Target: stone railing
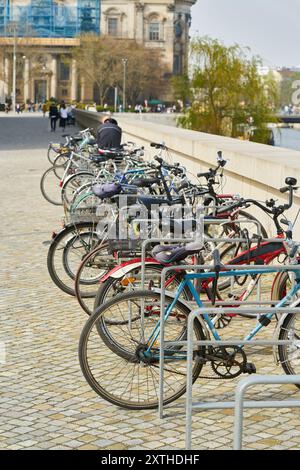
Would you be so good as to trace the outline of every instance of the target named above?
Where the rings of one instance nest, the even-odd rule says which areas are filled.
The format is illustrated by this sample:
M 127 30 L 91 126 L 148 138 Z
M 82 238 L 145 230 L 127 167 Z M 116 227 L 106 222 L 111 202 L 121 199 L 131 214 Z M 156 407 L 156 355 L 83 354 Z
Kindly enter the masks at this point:
M 228 161 L 225 172 L 226 182 L 223 192 L 240 194 L 244 197 L 264 201 L 271 197 L 285 203 L 286 199 L 277 189 L 284 186 L 284 181 L 287 176 L 294 176 L 300 182 L 300 151 L 285 149 L 213 135 L 181 129 L 161 124 L 160 117 L 157 118 L 157 123 L 141 120 L 138 115 L 136 119 L 119 114 L 116 118 L 123 130 L 123 141 L 130 140 L 144 146 L 149 157 L 154 155 L 155 150 L 149 146 L 150 142 L 164 142 L 169 149 L 174 162 L 180 162 L 194 175 L 216 164 L 216 152 L 222 149 L 224 158 Z M 83 111 L 77 111 L 76 116 L 77 122 L 84 127 L 98 127 L 100 119 L 100 114 Z M 270 233 L 275 235 L 273 223 L 257 209 L 251 208 L 251 212 L 258 216 L 267 227 Z M 300 189 L 299 196 L 295 197 L 294 208 L 286 214 L 292 221 L 300 208 Z M 300 240 L 300 217 L 295 226 L 295 237 Z

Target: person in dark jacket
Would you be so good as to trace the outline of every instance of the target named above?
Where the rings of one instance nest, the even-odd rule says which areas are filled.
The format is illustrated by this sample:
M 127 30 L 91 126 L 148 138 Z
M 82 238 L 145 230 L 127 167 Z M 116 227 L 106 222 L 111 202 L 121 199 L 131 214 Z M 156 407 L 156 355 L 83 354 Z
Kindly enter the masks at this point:
M 56 128 L 56 123 L 59 116 L 59 112 L 56 104 L 54 103 L 52 103 L 49 108 L 49 115 L 51 126 L 51 132 L 55 132 Z
M 103 149 L 120 148 L 121 144 L 122 133 L 122 129 L 118 125 L 117 121 L 110 117 L 104 117 L 103 122 L 97 131 L 97 144 L 99 148 Z

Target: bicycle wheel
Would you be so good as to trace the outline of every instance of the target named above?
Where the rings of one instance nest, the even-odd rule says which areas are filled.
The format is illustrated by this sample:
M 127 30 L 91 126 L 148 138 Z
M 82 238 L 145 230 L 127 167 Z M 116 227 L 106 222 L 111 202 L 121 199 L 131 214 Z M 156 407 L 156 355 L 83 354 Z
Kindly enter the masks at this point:
M 65 173 L 65 171 L 70 159 L 70 153 L 61 153 L 57 155 L 54 161 L 53 166 L 55 173 L 58 179 L 61 180 L 63 177 Z
M 91 215 L 96 216 L 98 206 L 100 206 L 102 202 L 94 193 L 90 191 L 86 191 L 86 194 L 80 194 L 80 197 L 77 197 L 76 201 L 70 205 L 70 213 L 72 217 L 76 217 L 79 219 L 86 216 Z
M 160 313 L 160 294 L 147 291 L 137 291 L 124 294 L 113 299 L 98 309 L 88 320 L 82 331 L 79 344 L 79 355 L 80 365 L 85 378 L 94 391 L 106 400 L 118 406 L 128 409 L 150 409 L 157 408 L 158 404 L 159 372 L 159 337 L 151 353 L 151 358 L 146 359 L 144 352 L 147 347 L 145 338 L 149 336 L 156 324 Z M 166 361 L 164 371 L 165 375 L 164 388 L 164 404 L 170 403 L 184 394 L 186 389 L 186 352 L 183 346 L 173 347 L 165 347 Z M 165 324 L 165 340 L 169 341 L 182 340 L 186 339 L 186 322 L 190 310 L 178 300 Z M 202 368 L 202 363 L 198 358 L 204 356 L 205 348 L 201 346 L 194 355 L 193 366 L 193 381 L 197 379 Z M 194 331 L 196 339 L 205 339 L 201 324 L 196 320 L 194 326 Z M 107 329 L 106 318 L 118 318 L 126 322 L 114 326 L 114 332 L 111 326 Z M 143 328 L 140 320 L 141 302 L 143 302 L 145 315 Z M 129 313 L 138 320 L 130 322 Z M 171 297 L 166 297 L 166 305 L 172 301 Z
M 280 300 L 284 298 L 291 288 L 293 284 L 293 280 L 290 272 L 281 272 L 276 275 L 272 287 L 272 293 L 271 300 Z
M 44 198 L 49 202 L 54 205 L 58 205 L 58 206 L 62 205 L 61 198 L 61 191 L 60 182 L 56 174 L 55 169 L 56 168 L 52 167 L 47 170 L 43 174 L 40 182 L 40 186 L 41 192 Z
M 93 248 L 95 244 L 97 245 L 101 242 L 96 235 L 90 232 L 85 232 L 80 234 L 79 237 L 77 233 L 71 238 L 67 242 L 64 248 L 62 257 L 63 265 L 65 271 L 72 280 L 75 280 L 76 272 L 77 274 L 78 267 L 82 260 L 86 255 Z M 107 249 L 106 251 L 106 257 L 107 255 Z
M 62 188 L 61 193 L 62 204 L 69 209 L 71 202 L 72 204 L 73 196 L 74 192 L 83 185 L 87 183 L 92 181 L 94 177 L 93 173 L 89 171 L 81 171 L 74 174 L 64 181 Z
M 53 165 L 55 159 L 61 150 L 61 144 L 57 143 L 53 143 L 48 145 L 47 156 L 49 162 Z
M 278 350 L 279 360 L 284 371 L 288 375 L 293 375 L 300 374 L 300 318 L 298 314 L 289 314 L 285 319 L 280 329 L 279 336 L 279 340 L 287 340 L 291 341 L 291 345 L 279 345 Z M 300 384 L 294 384 L 299 388 L 300 388 Z
M 47 267 L 51 278 L 56 285 L 67 294 L 75 296 L 73 275 L 71 276 L 66 272 L 64 252 L 67 246 L 69 251 L 73 243 L 74 244 L 79 247 L 78 252 L 83 259 L 87 253 L 91 251 L 99 241 L 96 231 L 96 224 L 92 222 L 83 222 L 76 224 L 69 224 L 57 234 L 51 243 L 48 251 L 47 262 Z M 82 242 L 80 241 L 82 236 L 83 238 Z

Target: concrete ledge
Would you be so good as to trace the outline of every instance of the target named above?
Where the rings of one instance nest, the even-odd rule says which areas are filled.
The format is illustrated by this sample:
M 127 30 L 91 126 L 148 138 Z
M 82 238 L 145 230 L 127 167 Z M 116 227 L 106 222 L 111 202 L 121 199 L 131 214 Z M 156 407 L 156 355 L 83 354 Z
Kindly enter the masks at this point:
M 169 149 L 174 161 L 178 161 L 182 164 L 194 175 L 205 170 L 216 163 L 216 152 L 222 149 L 225 159 L 229 160 L 225 170 L 226 180 L 225 192 L 239 193 L 246 198 L 253 198 L 264 201 L 268 198 L 273 197 L 283 202 L 287 201 L 277 189 L 284 186 L 284 181 L 287 176 L 292 176 L 298 179 L 300 185 L 300 152 L 283 148 L 278 148 L 250 142 L 198 132 L 181 129 L 161 124 L 158 117 L 158 123 L 147 122 L 139 118 L 120 114 L 117 118 L 119 123 L 123 130 L 123 141 L 132 140 L 139 144 L 144 145 L 149 155 L 153 156 L 156 152 L 148 146 L 151 141 L 164 142 Z M 78 110 L 76 114 L 77 122 L 83 126 L 98 127 L 101 114 Z M 300 194 L 295 199 L 295 205 L 288 215 L 292 219 L 300 208 Z M 263 221 L 269 226 L 270 231 L 274 236 L 274 229 L 268 218 L 263 217 Z M 300 222 L 296 228 L 295 234 L 300 240 Z M 262 212 L 254 209 L 251 211 L 262 218 Z

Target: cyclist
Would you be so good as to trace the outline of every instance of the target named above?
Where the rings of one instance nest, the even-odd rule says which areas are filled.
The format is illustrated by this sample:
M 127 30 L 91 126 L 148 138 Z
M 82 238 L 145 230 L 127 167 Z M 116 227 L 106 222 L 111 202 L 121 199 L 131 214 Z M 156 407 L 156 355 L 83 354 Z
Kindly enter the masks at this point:
M 103 119 L 101 124 L 97 131 L 97 144 L 99 148 L 104 149 L 118 149 L 121 147 L 122 129 L 118 125 L 117 121 L 109 116 L 105 116 Z

